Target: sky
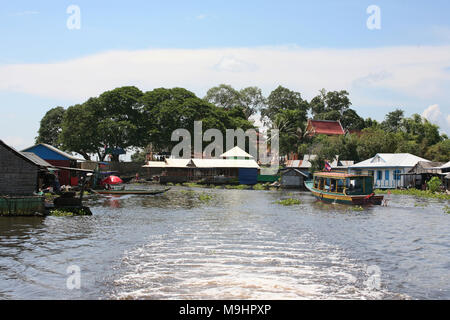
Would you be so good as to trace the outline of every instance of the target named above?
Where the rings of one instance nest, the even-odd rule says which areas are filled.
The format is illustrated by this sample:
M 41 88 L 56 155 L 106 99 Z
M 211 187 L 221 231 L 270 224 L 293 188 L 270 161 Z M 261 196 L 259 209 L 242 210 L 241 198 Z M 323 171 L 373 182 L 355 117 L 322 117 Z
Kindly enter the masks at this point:
M 446 0 L 421 1 L 409 0 L 358 0 L 288 1 L 284 0 L 208 1 L 193 0 L 175 1 L 93 1 L 23 1 L 17 0 L 0 3 L 0 139 L 20 150 L 33 145 L 41 119 L 48 110 L 56 106 L 68 107 L 119 86 L 134 85 L 145 92 L 159 87 L 183 87 L 203 97 L 209 88 L 224 83 L 239 89 L 249 86 L 259 86 L 266 95 L 280 85 L 299 92 L 308 101 L 318 94 L 320 89 L 349 91 L 353 107 L 362 117 L 383 120 L 385 114 L 398 108 L 404 109 L 407 116 L 418 113 L 440 126 L 443 133 L 450 134 L 450 2 Z

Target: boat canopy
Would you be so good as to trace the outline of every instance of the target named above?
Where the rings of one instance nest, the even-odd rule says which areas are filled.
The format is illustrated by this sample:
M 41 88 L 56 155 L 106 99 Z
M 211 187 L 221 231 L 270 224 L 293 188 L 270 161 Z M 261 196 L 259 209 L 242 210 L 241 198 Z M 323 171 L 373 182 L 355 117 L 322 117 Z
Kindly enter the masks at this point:
M 317 172 L 313 174 L 316 177 L 331 178 L 336 179 L 357 178 L 361 178 L 370 177 L 372 176 L 364 175 L 358 175 L 341 172 Z

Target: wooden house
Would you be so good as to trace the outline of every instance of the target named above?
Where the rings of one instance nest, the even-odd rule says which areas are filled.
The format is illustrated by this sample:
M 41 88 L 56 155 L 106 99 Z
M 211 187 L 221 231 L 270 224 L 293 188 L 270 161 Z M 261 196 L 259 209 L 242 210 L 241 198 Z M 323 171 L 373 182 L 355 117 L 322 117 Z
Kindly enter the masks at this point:
M 44 172 L 47 172 L 47 169 L 51 167 L 51 165 L 33 154 L 20 152 L 9 146 L 0 140 L 0 195 L 27 196 L 31 196 L 35 192 L 39 190 L 39 179 Z
M 77 168 L 77 162 L 79 159 L 48 144 L 41 143 L 34 146 L 27 148 L 21 152 L 30 152 L 35 154 L 52 165 L 59 168 Z M 58 178 L 61 185 L 67 185 L 74 186 L 78 185 L 78 177 L 76 172 L 71 170 L 67 170 L 61 169 L 58 173 Z
M 441 177 L 442 170 L 438 168 L 444 164 L 440 162 L 426 161 L 419 161 L 415 166 L 406 173 L 401 175 L 407 176 L 409 181 L 408 187 L 414 187 L 418 189 L 422 189 L 425 183 L 430 180 L 434 176 Z
M 308 174 L 296 168 L 285 168 L 281 170 L 281 186 L 282 188 L 291 189 L 304 189 L 304 181 L 308 179 Z
M 245 184 L 252 185 L 257 183 L 258 171 L 260 167 L 250 154 L 237 147 L 236 147 L 221 155 L 221 159 L 203 159 L 199 158 L 185 159 L 174 159 L 170 158 L 163 161 L 149 161 L 144 167 L 153 170 L 157 169 L 163 171 L 159 177 L 161 183 L 181 183 L 189 181 L 198 181 L 202 180 L 212 184 L 221 183 L 228 183 L 233 180 L 237 181 L 241 184 Z
M 355 164 L 348 167 L 349 173 L 369 175 L 373 176 L 374 184 L 375 188 L 386 189 L 404 188 L 409 186 L 413 183 L 413 179 L 410 175 L 406 175 L 410 170 L 416 166 L 418 162 L 430 162 L 427 160 L 408 153 L 380 153 L 371 158 Z

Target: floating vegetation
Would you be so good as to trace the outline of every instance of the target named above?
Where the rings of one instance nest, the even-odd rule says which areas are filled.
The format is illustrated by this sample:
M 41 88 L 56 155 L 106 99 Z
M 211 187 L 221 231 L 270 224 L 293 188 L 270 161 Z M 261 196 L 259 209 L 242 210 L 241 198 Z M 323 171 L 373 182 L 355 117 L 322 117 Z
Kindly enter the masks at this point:
M 446 205 L 444 208 L 444 212 L 448 214 L 450 214 L 450 206 Z
M 206 186 L 202 185 L 196 183 L 190 182 L 186 182 L 188 183 L 183 183 L 182 186 L 193 188 L 195 187 L 199 188 L 200 187 L 204 187 Z
M 269 189 L 269 185 L 267 184 L 256 184 L 253 186 L 253 190 L 267 190 Z
M 285 199 L 277 201 L 276 203 L 282 205 L 287 206 L 298 205 L 302 203 L 300 200 L 292 198 L 287 198 L 289 199 Z
M 415 203 L 414 206 L 417 207 L 426 207 L 429 205 L 426 203 Z
M 411 189 L 403 190 L 396 189 L 388 190 L 382 190 L 378 189 L 374 191 L 377 194 L 388 194 L 389 191 L 391 194 L 402 195 L 407 195 L 420 197 L 425 198 L 430 198 L 446 200 L 450 200 L 450 195 L 443 193 L 437 193 L 426 190 Z
M 353 211 L 357 211 L 361 212 L 359 211 L 364 211 L 364 208 L 361 206 L 353 206 L 349 209 Z
M 78 209 L 75 208 L 70 210 L 58 209 L 51 210 L 50 213 L 51 216 L 62 217 L 78 216 L 82 216 L 91 215 L 91 213 L 86 210 L 82 208 Z
M 246 190 L 250 188 L 249 186 L 245 185 L 226 185 L 225 188 L 228 189 Z
M 199 200 L 203 202 L 208 202 L 212 200 L 213 198 L 213 196 L 208 194 L 200 194 L 199 196 Z

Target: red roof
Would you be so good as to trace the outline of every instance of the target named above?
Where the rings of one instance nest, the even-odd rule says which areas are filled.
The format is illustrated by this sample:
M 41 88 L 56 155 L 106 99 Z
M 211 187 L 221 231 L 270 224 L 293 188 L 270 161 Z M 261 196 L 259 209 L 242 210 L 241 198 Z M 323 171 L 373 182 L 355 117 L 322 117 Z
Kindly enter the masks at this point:
M 361 177 L 370 177 L 366 175 L 361 175 L 351 174 L 343 172 L 317 172 L 313 175 L 320 177 L 328 177 L 333 178 L 331 177 L 338 178 L 344 178 Z
M 339 121 L 323 120 L 308 120 L 308 123 L 306 131 L 311 135 L 317 134 L 336 135 L 344 135 L 345 133 L 340 122 Z

